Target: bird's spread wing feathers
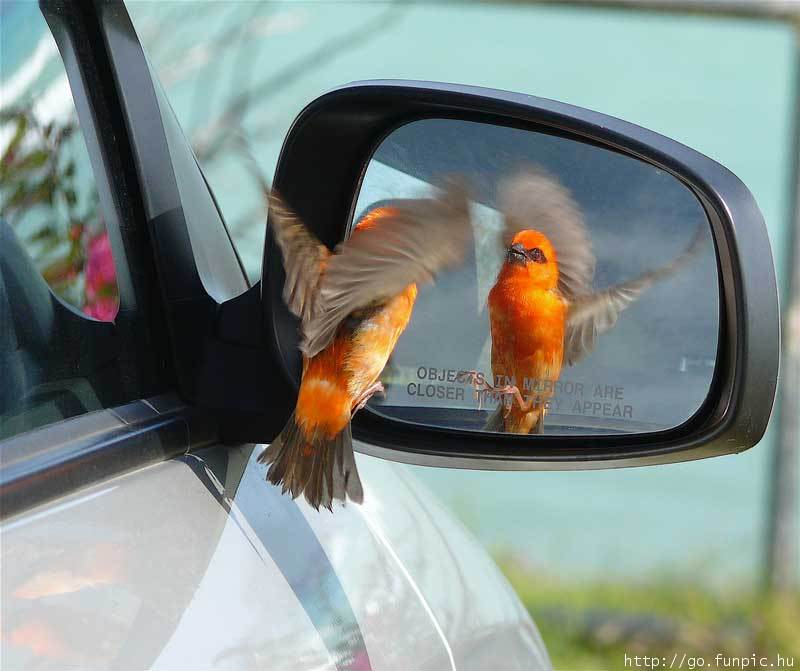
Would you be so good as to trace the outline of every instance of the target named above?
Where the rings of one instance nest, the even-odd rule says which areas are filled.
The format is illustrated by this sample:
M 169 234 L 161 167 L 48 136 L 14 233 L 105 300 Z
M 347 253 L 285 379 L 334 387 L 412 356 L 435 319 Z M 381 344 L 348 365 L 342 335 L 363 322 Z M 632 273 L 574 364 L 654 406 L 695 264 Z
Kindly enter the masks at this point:
M 337 248 L 337 252 L 330 260 L 320 286 L 319 309 L 314 318 L 304 325 L 304 341 L 301 347 L 309 357 L 327 347 L 343 319 L 356 310 L 392 298 L 411 283 L 431 282 L 438 271 L 456 265 L 461 259 L 471 235 L 467 192 L 461 184 L 449 181 L 436 197 L 398 203 L 395 215 L 389 215 L 376 226 L 355 233 Z
M 305 225 L 274 190 L 269 198 L 270 218 L 276 241 L 282 253 L 286 277 L 284 285 L 283 297 L 289 309 L 305 323 L 314 315 L 321 276 L 327 260 L 331 255 L 328 249 L 309 231 Z
M 564 361 L 570 365 L 576 363 L 593 350 L 597 336 L 611 329 L 615 324 L 621 312 L 629 306 L 647 289 L 657 282 L 672 275 L 684 266 L 697 254 L 705 239 L 705 227 L 701 225 L 686 250 L 672 261 L 633 280 L 590 294 L 574 298 L 570 303 L 567 317 L 564 352 Z
M 400 202 L 394 214 L 388 215 L 376 226 L 357 231 L 331 254 L 282 203 L 276 214 L 276 239 L 283 252 L 287 275 L 284 297 L 290 309 L 301 318 L 302 339 L 300 349 L 310 358 L 322 350 L 333 340 L 339 324 L 352 312 L 395 296 L 409 284 L 431 281 L 438 271 L 456 265 L 462 258 L 471 235 L 467 190 L 459 183 L 450 180 L 433 198 Z
M 524 230 L 535 230 L 544 234 L 555 248 L 559 270 L 558 290 L 568 300 L 590 293 L 595 269 L 595 259 L 589 234 L 581 210 L 566 187 L 539 168 L 527 168 L 505 179 L 498 187 L 498 207 L 505 220 L 503 243 L 507 249 L 517 232 Z

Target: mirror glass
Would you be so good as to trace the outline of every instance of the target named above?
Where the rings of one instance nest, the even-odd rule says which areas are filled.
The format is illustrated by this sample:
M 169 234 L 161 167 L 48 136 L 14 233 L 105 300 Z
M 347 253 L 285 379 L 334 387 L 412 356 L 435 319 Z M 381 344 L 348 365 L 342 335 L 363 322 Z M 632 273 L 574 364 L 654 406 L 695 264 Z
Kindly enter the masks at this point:
M 448 178 L 466 184 L 473 235 L 462 264 L 437 276 L 434 282 L 420 286 L 412 316 L 381 377 L 386 392 L 369 400 L 371 410 L 388 417 L 423 424 L 482 431 L 559 435 L 640 433 L 670 429 L 685 423 L 703 404 L 713 379 L 719 331 L 719 278 L 710 225 L 705 210 L 690 188 L 667 172 L 623 154 L 572 139 L 503 126 L 448 119 L 426 119 L 406 124 L 389 135 L 375 152 L 365 174 L 355 210 L 353 225 L 375 208 L 405 199 L 432 198 Z

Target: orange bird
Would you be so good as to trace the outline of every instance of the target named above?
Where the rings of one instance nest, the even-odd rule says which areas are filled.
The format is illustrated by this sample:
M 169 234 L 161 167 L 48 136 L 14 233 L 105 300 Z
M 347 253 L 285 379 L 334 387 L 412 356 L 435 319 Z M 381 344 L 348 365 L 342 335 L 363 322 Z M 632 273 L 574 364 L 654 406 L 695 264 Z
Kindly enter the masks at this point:
M 573 365 L 593 350 L 597 336 L 614 327 L 620 313 L 656 282 L 674 273 L 695 255 L 703 240 L 701 227 L 685 252 L 668 264 L 634 279 L 604 290 L 594 291 L 592 286 L 595 264 L 591 243 L 581 212 L 568 190 L 556 180 L 538 169 L 527 169 L 500 183 L 498 191 L 498 207 L 504 217 L 505 259 L 488 299 L 492 343 L 491 360 L 493 380 L 513 380 L 510 384 L 494 387 L 473 371 L 469 372 L 478 391 L 488 391 L 511 397 L 509 407 L 502 402 L 486 424 L 486 430 L 519 433 L 542 433 L 547 404 L 564 365 Z M 518 388 L 526 378 L 532 383 L 524 399 Z
M 283 257 L 286 276 L 283 295 L 288 307 L 300 320 L 303 373 L 295 410 L 282 432 L 260 456 L 258 461 L 270 464 L 266 479 L 294 497 L 302 493 L 313 508 L 331 507 L 333 499 L 361 502 L 364 494 L 355 464 L 350 427 L 351 418 L 374 394 L 384 392 L 379 377 L 396 343 L 409 322 L 417 294 L 417 283 L 432 281 L 437 272 L 460 262 L 471 234 L 466 191 L 452 181 L 434 198 L 399 201 L 396 205 L 376 208 L 359 221 L 352 235 L 331 253 L 307 228 L 277 195 L 270 197 L 270 212 L 275 237 Z

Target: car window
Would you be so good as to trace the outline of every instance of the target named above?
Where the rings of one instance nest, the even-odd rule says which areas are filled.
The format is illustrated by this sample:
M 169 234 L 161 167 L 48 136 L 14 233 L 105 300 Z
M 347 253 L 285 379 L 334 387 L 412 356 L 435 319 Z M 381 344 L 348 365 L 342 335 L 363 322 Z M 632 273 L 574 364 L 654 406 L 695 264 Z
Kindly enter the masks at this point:
M 0 381 L 0 439 L 71 416 L 123 402 L 137 396 L 135 387 L 120 367 L 120 339 L 113 323 L 119 308 L 119 295 L 112 247 L 66 73 L 57 48 L 36 3 L 3 3 L 0 25 L 0 52 L 2 67 L 0 125 Z
M 56 45 L 35 5 L 12 3 L 4 11 L 2 26 L 2 69 L 0 131 L 0 214 L 52 290 L 61 298 L 95 319 L 113 321 L 119 306 L 115 267 L 87 152 L 78 122 L 67 79 Z M 18 28 L 17 23 L 24 20 L 27 25 Z

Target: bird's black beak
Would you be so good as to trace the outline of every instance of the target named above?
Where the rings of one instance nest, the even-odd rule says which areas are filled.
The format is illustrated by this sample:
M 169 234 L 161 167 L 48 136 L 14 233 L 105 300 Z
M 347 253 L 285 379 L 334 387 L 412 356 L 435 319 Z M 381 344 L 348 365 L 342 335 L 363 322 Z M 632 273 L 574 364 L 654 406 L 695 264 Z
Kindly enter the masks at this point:
M 527 261 L 527 256 L 525 248 L 519 243 L 514 243 L 507 251 L 506 256 L 506 260 L 508 263 L 521 264 L 525 264 Z

